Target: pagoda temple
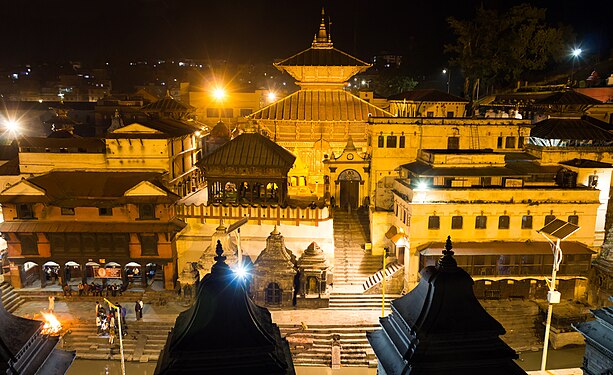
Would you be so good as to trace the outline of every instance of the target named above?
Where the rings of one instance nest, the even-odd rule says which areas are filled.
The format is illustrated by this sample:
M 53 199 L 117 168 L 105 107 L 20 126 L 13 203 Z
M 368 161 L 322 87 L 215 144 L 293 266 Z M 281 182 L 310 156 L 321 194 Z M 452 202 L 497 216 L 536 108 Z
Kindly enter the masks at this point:
M 448 236 L 443 255 L 436 266 L 428 266 L 421 271 L 421 279 L 417 287 L 407 294 L 391 303 L 392 314 L 379 320 L 383 329 L 367 334 L 368 339 L 379 361 L 378 374 L 389 375 L 403 374 L 410 375 L 451 375 L 512 375 L 527 374 L 513 360 L 519 357 L 499 336 L 505 334 L 503 326 L 485 311 L 474 295 L 472 278 L 468 273 L 458 266 L 453 256 L 451 240 Z
M 183 312 L 177 317 L 174 329 L 170 332 L 154 374 L 214 374 L 237 375 L 249 374 L 262 375 L 291 375 L 295 373 L 288 342 L 281 336 L 278 326 L 272 323 L 271 314 L 267 309 L 254 304 L 247 294 L 241 277 L 234 273 L 226 263 L 221 242 L 217 243 L 215 262 L 210 273 L 205 276 L 200 283 L 195 301 L 191 308 Z
M 311 190 L 319 196 L 323 196 L 324 182 L 324 171 L 322 161 L 325 155 L 331 155 L 333 151 L 340 153 L 350 135 L 358 147 L 367 147 L 367 123 L 369 117 L 391 117 L 392 114 L 375 106 L 343 89 L 351 77 L 368 69 L 371 65 L 334 47 L 322 10 L 321 23 L 310 48 L 274 64 L 276 68 L 289 74 L 295 79 L 300 90 L 253 113 L 247 117 L 257 123 L 259 128 L 267 132 L 275 142 L 295 152 L 300 162 L 306 164 L 309 170 L 307 184 Z

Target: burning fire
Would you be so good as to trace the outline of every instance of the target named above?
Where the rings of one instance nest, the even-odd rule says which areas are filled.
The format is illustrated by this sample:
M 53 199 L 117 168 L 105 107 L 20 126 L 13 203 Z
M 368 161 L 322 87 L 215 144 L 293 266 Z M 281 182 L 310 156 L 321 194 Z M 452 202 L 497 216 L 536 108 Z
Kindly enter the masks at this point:
M 44 319 L 44 325 L 42 330 L 42 334 L 51 335 L 58 335 L 62 327 L 61 323 L 59 321 L 56 316 L 52 313 L 48 313 L 42 312 Z

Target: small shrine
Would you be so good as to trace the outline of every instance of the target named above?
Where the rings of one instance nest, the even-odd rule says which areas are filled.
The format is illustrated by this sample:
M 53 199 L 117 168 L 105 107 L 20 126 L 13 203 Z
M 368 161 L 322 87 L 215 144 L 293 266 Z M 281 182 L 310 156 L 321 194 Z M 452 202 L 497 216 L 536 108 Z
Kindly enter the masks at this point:
M 231 133 L 228 127 L 224 123 L 223 121 L 219 120 L 219 122 L 212 128 L 210 132 L 203 140 L 203 154 L 207 155 L 213 152 L 231 140 Z
M 296 158 L 292 153 L 259 133 L 243 133 L 205 156 L 196 164 L 201 168 L 208 187 L 208 204 L 217 203 L 238 203 L 267 204 L 274 203 L 283 205 L 287 203 L 288 195 L 288 187 L 287 176 Z
M 285 247 L 284 238 L 275 226 L 266 241 L 266 247 L 260 254 L 254 263 L 253 268 L 253 280 L 252 291 L 256 302 L 265 306 L 288 307 L 295 305 L 295 293 L 297 293 L 297 279 L 296 258 L 291 251 Z
M 315 242 L 312 242 L 303 253 L 299 259 L 297 264 L 299 276 L 299 292 L 297 300 L 298 307 L 321 308 L 329 307 L 329 300 L 330 292 L 328 288 L 328 280 L 332 280 L 332 275 L 329 271 L 329 264 L 323 251 Z
M 225 250 L 226 256 L 226 263 L 232 267 L 238 261 L 238 250 L 235 238 L 232 237 L 226 232 L 227 228 L 222 221 L 211 237 L 211 244 L 203 252 L 198 261 L 198 267 L 201 272 L 202 277 L 203 276 L 210 272 L 212 266 L 215 262 L 215 255 L 217 241 L 221 242 L 222 246 Z
M 378 374 L 391 375 L 444 375 L 450 374 L 459 375 L 527 375 L 513 360 L 519 357 L 499 336 L 505 334 L 503 326 L 484 309 L 474 295 L 473 288 L 474 281 L 468 273 L 457 265 L 453 255 L 451 240 L 448 236 L 443 254 L 436 266 L 429 266 L 422 269 L 420 283 L 410 293 L 391 302 L 392 314 L 379 320 L 383 329 L 366 334 L 379 362 Z
M 232 271 L 226 262 L 221 241 L 216 244 L 216 257 L 210 273 L 205 276 L 200 283 L 194 303 L 190 309 L 180 313 L 161 353 L 154 374 L 158 375 L 185 374 L 214 374 L 237 375 L 251 374 L 260 375 L 294 375 L 295 372 L 288 342 L 282 337 L 278 326 L 272 322 L 271 315 L 268 310 L 255 304 L 249 297 L 244 287 L 244 280 Z

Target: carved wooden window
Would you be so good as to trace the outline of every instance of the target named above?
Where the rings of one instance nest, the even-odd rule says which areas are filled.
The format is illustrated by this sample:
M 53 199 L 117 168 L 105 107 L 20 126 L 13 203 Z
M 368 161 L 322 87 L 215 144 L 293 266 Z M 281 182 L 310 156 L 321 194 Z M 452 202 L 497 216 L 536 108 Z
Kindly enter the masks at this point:
M 274 283 L 270 283 L 265 290 L 265 298 L 266 304 L 281 304 L 282 300 L 282 290 L 279 285 L 280 284 Z

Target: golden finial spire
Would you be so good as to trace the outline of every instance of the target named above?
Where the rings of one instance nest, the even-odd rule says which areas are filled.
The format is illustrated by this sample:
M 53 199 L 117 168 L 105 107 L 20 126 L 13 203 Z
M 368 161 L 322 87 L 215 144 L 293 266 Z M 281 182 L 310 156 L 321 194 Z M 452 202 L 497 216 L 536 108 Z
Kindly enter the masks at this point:
M 321 16 L 321 20 L 318 32 L 315 36 L 312 45 L 313 48 L 332 48 L 332 43 L 326 27 L 325 16 L 325 12 L 324 7 L 322 7 Z

